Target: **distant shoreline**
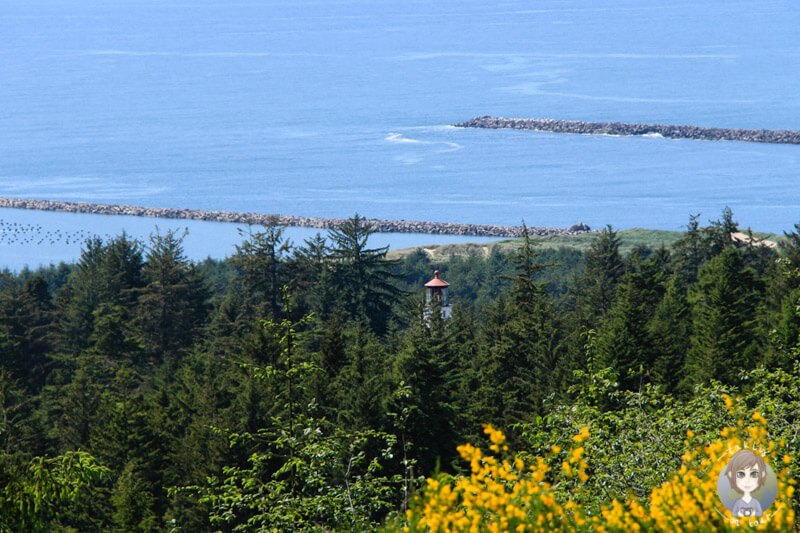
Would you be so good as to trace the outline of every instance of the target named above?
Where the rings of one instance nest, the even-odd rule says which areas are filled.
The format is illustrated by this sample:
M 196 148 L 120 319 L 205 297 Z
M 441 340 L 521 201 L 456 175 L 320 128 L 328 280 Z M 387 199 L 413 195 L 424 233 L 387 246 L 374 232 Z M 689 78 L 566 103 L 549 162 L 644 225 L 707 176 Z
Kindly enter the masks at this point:
M 519 129 L 561 133 L 628 136 L 660 136 L 673 139 L 683 139 L 752 142 L 787 144 L 800 144 L 800 130 L 761 130 L 701 127 L 678 125 L 620 123 L 622 122 L 590 122 L 532 118 L 524 119 L 481 116 L 453 126 L 465 128 L 502 129 Z
M 10 208 L 90 214 L 116 215 L 238 223 L 267 224 L 273 218 L 279 225 L 325 229 L 336 229 L 347 219 L 304 217 L 223 211 L 148 207 L 124 205 L 9 198 L 0 198 L 0 208 Z M 456 223 L 395 220 L 365 219 L 369 223 L 380 233 L 410 233 L 514 238 L 522 236 L 522 228 L 518 226 L 484 225 Z M 581 223 L 567 228 L 537 227 L 527 227 L 530 235 L 566 235 L 583 233 L 591 231 L 589 227 Z

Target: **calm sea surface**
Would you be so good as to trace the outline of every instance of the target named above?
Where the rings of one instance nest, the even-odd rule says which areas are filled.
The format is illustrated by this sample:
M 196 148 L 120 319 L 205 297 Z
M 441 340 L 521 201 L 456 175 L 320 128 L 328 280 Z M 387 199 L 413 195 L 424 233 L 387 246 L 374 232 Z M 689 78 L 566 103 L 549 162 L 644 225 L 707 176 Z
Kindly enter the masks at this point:
M 390 2 L 370 0 L 268 1 L 237 2 L 168 0 L 6 0 L 0 10 L 0 196 L 346 218 L 356 213 L 373 218 L 504 224 L 566 226 L 582 220 L 594 227 L 679 229 L 697 212 L 705 223 L 729 204 L 741 225 L 780 233 L 800 221 L 800 146 L 459 129 L 448 126 L 478 115 L 701 125 L 712 127 L 800 129 L 800 3 L 793 1 L 678 0 L 536 1 L 451 0 Z M 38 243 L 49 232 L 105 235 L 123 229 L 143 238 L 154 229 L 155 221 L 0 210 L 2 224 L 41 225 L 39 238 L 25 242 L 12 232 L 0 239 L 0 268 L 75 259 L 81 245 Z M 195 258 L 230 255 L 238 238 L 235 228 L 193 222 L 186 250 Z M 389 236 L 385 242 L 395 247 L 446 241 L 433 236 Z

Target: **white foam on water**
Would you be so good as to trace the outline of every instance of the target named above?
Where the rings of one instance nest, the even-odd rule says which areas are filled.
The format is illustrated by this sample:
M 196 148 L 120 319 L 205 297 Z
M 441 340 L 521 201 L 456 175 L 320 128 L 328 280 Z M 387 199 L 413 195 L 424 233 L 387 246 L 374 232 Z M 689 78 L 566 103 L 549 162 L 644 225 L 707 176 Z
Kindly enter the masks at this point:
M 402 133 L 391 133 L 384 139 L 390 142 L 402 144 L 406 143 L 409 144 L 423 144 L 424 142 L 416 139 L 412 139 L 404 137 Z
M 437 150 L 438 153 L 443 153 L 455 151 L 463 149 L 463 146 L 457 143 L 449 141 L 425 141 L 417 139 L 408 138 L 400 133 L 390 133 L 384 140 L 394 143 L 401 144 L 428 145 L 432 146 L 439 145 L 443 145 L 447 148 L 442 150 Z

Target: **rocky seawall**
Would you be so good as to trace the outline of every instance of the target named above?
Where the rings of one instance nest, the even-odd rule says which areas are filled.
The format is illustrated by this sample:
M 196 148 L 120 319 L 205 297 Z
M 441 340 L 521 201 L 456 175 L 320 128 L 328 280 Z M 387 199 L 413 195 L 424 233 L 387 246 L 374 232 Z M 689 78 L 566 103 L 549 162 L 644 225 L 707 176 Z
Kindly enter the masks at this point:
M 453 126 L 459 127 L 499 129 L 518 129 L 562 133 L 613 135 L 628 136 L 659 135 L 666 138 L 680 139 L 755 142 L 767 143 L 800 144 L 800 131 L 792 130 L 764 130 L 716 128 L 676 125 L 591 122 L 544 119 L 522 119 L 481 116 Z
M 0 208 L 28 209 L 92 214 L 117 215 L 239 223 L 266 224 L 272 221 L 280 225 L 326 229 L 334 229 L 344 222 L 343 219 L 290 216 L 189 209 L 161 208 L 122 205 L 26 199 L 0 198 Z M 484 225 L 453 223 L 367 219 L 378 232 L 416 233 L 500 237 L 520 237 L 523 228 L 516 226 Z M 582 233 L 592 230 L 584 224 L 579 223 L 568 228 L 528 227 L 530 235 L 558 235 Z

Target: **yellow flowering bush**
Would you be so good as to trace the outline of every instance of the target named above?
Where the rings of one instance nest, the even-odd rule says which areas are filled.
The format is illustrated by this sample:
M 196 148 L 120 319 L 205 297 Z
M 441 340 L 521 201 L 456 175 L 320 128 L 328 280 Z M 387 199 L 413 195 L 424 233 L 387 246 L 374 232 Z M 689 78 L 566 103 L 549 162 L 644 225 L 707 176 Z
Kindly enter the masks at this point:
M 782 439 L 777 442 L 769 439 L 766 419 L 757 411 L 746 419 L 741 415 L 735 424 L 721 430 L 717 439 L 703 441 L 691 431 L 687 431 L 681 467 L 666 481 L 641 498 L 633 495 L 607 502 L 596 512 L 577 502 L 571 494 L 592 476 L 591 457 L 587 457 L 583 443 L 591 436 L 588 426 L 573 436 L 570 449 L 565 450 L 553 445 L 544 457 L 527 457 L 509 452 L 504 433 L 486 425 L 484 430 L 491 443 L 487 452 L 468 443 L 458 448 L 461 457 L 469 463 L 469 474 L 431 478 L 406 516 L 405 532 L 479 531 L 502 532 L 588 531 L 679 531 L 683 532 L 740 531 L 750 529 L 757 531 L 795 531 L 795 512 L 793 508 L 795 481 L 791 476 L 792 457 L 786 453 L 787 443 Z M 717 482 L 731 456 L 740 449 L 750 449 L 761 455 L 773 469 L 777 478 L 777 498 L 760 518 L 734 518 L 717 495 Z M 741 414 L 743 403 L 724 395 L 727 410 L 733 415 Z

